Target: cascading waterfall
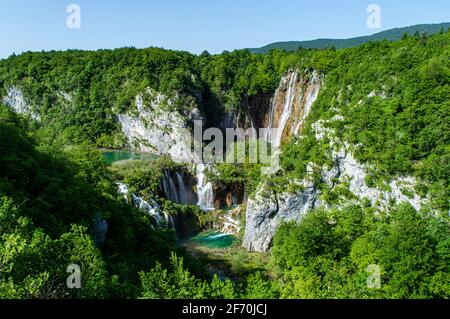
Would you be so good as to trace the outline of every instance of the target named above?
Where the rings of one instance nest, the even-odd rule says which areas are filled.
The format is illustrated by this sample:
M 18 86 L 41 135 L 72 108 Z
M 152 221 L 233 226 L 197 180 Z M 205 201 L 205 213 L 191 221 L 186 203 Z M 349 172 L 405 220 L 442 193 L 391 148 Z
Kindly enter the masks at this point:
M 151 199 L 151 204 L 140 197 L 134 194 L 131 195 L 132 199 L 133 205 L 141 210 L 148 212 L 150 216 L 152 216 L 157 224 L 158 225 L 160 225 L 162 219 L 159 205 Z
M 188 197 L 188 193 L 185 187 L 185 182 L 183 176 L 183 174 L 177 171 L 176 173 L 178 188 L 178 198 L 180 202 L 180 203 L 184 204 L 189 202 Z
M 165 198 L 169 199 L 173 202 L 180 204 L 195 204 L 197 201 L 197 196 L 192 189 L 194 185 L 194 176 L 187 172 L 183 170 L 176 170 L 173 172 L 168 171 L 170 170 L 165 170 L 163 179 L 160 186 Z
M 175 202 L 180 203 L 178 190 L 173 179 L 170 175 L 170 173 L 166 171 L 165 173 L 169 184 L 170 196 L 169 198 Z
M 161 188 L 166 198 L 174 202 L 181 204 L 195 204 L 204 210 L 214 210 L 214 197 L 213 186 L 211 182 L 208 182 L 204 171 L 207 169 L 207 165 L 203 164 L 198 164 L 194 169 L 197 181 L 196 187 L 197 189 L 197 195 L 192 190 L 187 188 L 186 185 L 189 185 L 189 174 L 186 174 L 182 171 L 175 171 L 175 182 L 171 173 L 167 170 L 164 171 L 164 177 L 162 181 Z
M 174 202 L 179 203 L 180 203 L 178 190 L 172 177 L 171 176 L 169 171 L 165 170 L 164 173 L 164 177 L 162 182 L 163 186 L 163 191 L 166 198 Z
M 241 227 L 241 224 L 239 220 L 239 216 L 241 213 L 242 206 L 238 206 L 233 209 L 229 211 L 228 212 L 223 218 L 222 216 L 223 224 L 221 231 L 224 233 L 229 234 L 233 234 L 237 235 L 240 231 Z
M 197 184 L 197 190 L 198 200 L 197 204 L 201 209 L 206 210 L 214 210 L 214 196 L 213 187 L 212 183 L 207 181 L 205 173 L 207 166 L 204 164 L 198 164 L 196 168 Z
M 166 212 L 164 212 L 164 216 L 167 224 L 169 227 L 170 228 L 175 229 L 175 224 L 174 217 L 170 214 Z
M 153 199 L 145 200 L 135 194 L 131 194 L 131 204 L 135 207 L 139 209 L 148 213 L 154 220 L 157 225 L 160 225 L 163 217 L 162 215 L 161 208 Z M 119 190 L 119 194 L 120 192 L 123 196 L 128 203 L 129 190 L 128 186 L 122 183 L 117 183 Z

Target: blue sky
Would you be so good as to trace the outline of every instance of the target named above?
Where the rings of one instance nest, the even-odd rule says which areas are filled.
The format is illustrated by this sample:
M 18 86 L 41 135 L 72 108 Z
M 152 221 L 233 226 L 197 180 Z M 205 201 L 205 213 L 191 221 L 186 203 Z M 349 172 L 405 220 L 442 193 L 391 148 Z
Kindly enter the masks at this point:
M 395 27 L 424 23 L 450 22 L 450 0 L 341 0 L 204 0 L 67 0 L 0 0 L 0 58 L 25 51 L 58 50 L 73 48 L 86 49 L 113 48 L 127 46 L 143 47 L 156 46 L 172 49 L 185 50 L 198 53 L 206 49 L 213 53 L 248 47 L 259 47 L 272 42 L 292 40 L 306 40 L 318 38 L 344 38 L 370 34 Z M 369 15 L 366 11 L 367 6 L 373 3 L 381 5 L 382 29 L 369 29 L 366 24 L 366 20 Z M 81 29 L 70 29 L 66 27 L 67 6 L 73 3 L 81 7 Z

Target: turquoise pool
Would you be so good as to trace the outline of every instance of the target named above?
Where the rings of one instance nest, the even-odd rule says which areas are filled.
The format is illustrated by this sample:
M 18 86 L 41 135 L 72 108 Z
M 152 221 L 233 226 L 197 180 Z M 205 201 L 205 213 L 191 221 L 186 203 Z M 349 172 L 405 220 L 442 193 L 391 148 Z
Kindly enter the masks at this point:
M 218 231 L 206 231 L 200 233 L 195 236 L 185 240 L 185 243 L 189 245 L 189 244 L 197 246 L 201 246 L 209 248 L 221 249 L 225 249 L 233 245 L 238 239 L 234 236 L 235 235 L 222 233 Z

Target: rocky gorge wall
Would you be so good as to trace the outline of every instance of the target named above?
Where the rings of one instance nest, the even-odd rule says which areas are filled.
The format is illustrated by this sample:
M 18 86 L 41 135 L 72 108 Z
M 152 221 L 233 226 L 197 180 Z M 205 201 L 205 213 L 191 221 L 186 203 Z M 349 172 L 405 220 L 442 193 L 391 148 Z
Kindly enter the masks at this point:
M 125 113 L 117 114 L 117 121 L 131 149 L 169 156 L 175 161 L 186 163 L 186 172 L 166 172 L 161 188 L 165 197 L 179 204 L 196 204 L 205 211 L 212 210 L 225 206 L 234 206 L 246 202 L 246 221 L 243 245 L 247 250 L 262 252 L 270 249 L 275 231 L 282 221 L 299 221 L 308 212 L 319 207 L 328 207 L 328 203 L 323 199 L 319 184 L 327 185 L 331 190 L 344 186 L 357 198 L 369 200 L 372 205 L 384 211 L 392 202 L 407 202 L 419 210 L 424 200 L 414 193 L 415 180 L 411 177 L 405 176 L 392 180 L 386 188 L 369 187 L 366 182 L 368 167 L 358 162 L 352 152 L 352 147 L 334 138 L 334 134 L 327 122 L 319 120 L 312 127 L 317 141 L 327 138 L 331 141 L 329 156 L 333 164 L 328 167 L 316 167 L 314 163 L 309 164 L 307 176 L 304 180 L 289 181 L 299 190 L 293 193 L 287 191 L 278 193 L 263 183 L 252 198 L 247 199 L 244 185 L 225 186 L 208 181 L 206 170 L 214 170 L 213 165 L 206 165 L 192 152 L 193 132 L 191 124 L 194 119 L 203 119 L 203 115 L 199 110 L 202 106 L 190 106 L 181 110 L 176 108 L 176 98 L 170 98 L 158 92 L 149 89 L 135 98 L 135 108 Z M 279 128 L 276 133 L 260 137 L 277 146 L 300 134 L 305 120 L 313 108 L 315 102 L 324 86 L 325 78 L 313 70 L 289 70 L 282 77 L 277 88 L 273 94 L 259 94 L 252 97 L 243 95 L 237 110 L 222 115 L 221 121 L 223 128 L 232 127 Z M 168 216 L 148 200 L 139 199 L 132 196 L 133 204 L 150 213 L 156 221 L 165 219 L 172 228 L 175 222 Z M 5 100 L 17 112 L 25 113 L 31 111 L 19 89 L 15 88 L 10 90 Z M 238 217 L 243 211 L 224 222 L 230 227 L 236 228 Z M 316 174 L 319 169 L 320 181 L 314 181 L 312 175 Z M 343 121 L 342 117 L 337 115 L 330 121 Z M 178 228 L 184 222 L 177 220 Z M 350 201 L 346 199 L 341 202 L 348 204 Z M 198 164 L 187 164 L 197 160 Z
M 41 118 L 37 112 L 33 111 L 30 105 L 26 100 L 22 91 L 19 87 L 11 87 L 7 89 L 7 94 L 3 98 L 3 102 L 12 109 L 16 113 L 28 115 L 35 120 L 39 120 Z
M 323 84 L 323 76 L 319 75 L 316 71 L 305 70 L 303 73 L 298 70 L 291 70 L 283 76 L 277 89 L 271 100 L 271 105 L 268 112 L 264 116 L 263 127 L 269 128 L 278 128 L 278 132 L 274 133 L 269 130 L 265 138 L 269 142 L 270 142 L 278 148 L 283 141 L 288 141 L 291 137 L 300 133 L 304 121 L 309 114 L 313 105 L 317 98 Z
M 249 199 L 247 204 L 245 233 L 243 245 L 248 251 L 265 252 L 271 248 L 273 237 L 278 226 L 285 221 L 300 221 L 307 212 L 320 207 L 329 207 L 328 203 L 323 199 L 318 184 L 323 183 L 332 190 L 341 187 L 346 187 L 357 199 L 342 198 L 339 204 L 333 207 L 343 207 L 352 203 L 356 203 L 365 198 L 375 207 L 380 210 L 387 210 L 392 203 L 399 203 L 406 202 L 412 205 L 418 211 L 427 200 L 418 196 L 414 190 L 416 179 L 407 176 L 395 178 L 389 182 L 387 189 L 376 187 L 368 187 L 366 180 L 368 167 L 358 162 L 350 150 L 350 146 L 334 137 L 333 130 L 327 126 L 327 122 L 320 120 L 312 125 L 317 142 L 327 137 L 330 141 L 330 155 L 333 164 L 331 166 L 317 167 L 311 162 L 307 169 L 306 179 L 290 181 L 300 190 L 292 193 L 288 192 L 277 193 L 262 184 L 254 197 Z M 315 181 L 313 174 L 319 170 L 320 181 Z M 339 114 L 331 120 L 337 121 L 344 120 Z

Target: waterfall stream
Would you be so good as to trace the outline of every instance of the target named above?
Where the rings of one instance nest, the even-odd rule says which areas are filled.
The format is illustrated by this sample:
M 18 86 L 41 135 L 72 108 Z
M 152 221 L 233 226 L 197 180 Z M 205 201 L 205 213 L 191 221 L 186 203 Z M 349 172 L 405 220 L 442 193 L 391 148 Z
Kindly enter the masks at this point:
M 206 210 L 214 210 L 214 197 L 213 186 L 211 182 L 208 182 L 205 173 L 207 166 L 204 164 L 198 164 L 196 168 L 197 182 L 197 190 L 198 200 L 197 204 L 201 209 Z
M 306 91 L 306 98 L 304 102 L 304 111 L 302 112 L 302 116 L 293 133 L 296 135 L 299 134 L 300 129 L 303 123 L 310 112 L 312 108 L 312 106 L 316 100 L 320 91 L 322 83 L 321 78 L 318 74 L 314 72 L 309 86 Z M 302 96 L 298 99 L 303 100 L 304 95 L 302 91 Z
M 279 147 L 281 143 L 282 136 L 285 129 L 287 123 L 292 114 L 294 97 L 295 97 L 298 72 L 296 71 L 292 73 L 286 78 L 283 78 L 282 82 L 288 81 L 288 87 L 286 93 L 281 90 L 277 90 L 277 91 L 272 102 L 270 120 L 266 140 L 272 143 L 275 147 Z M 280 98 L 279 94 L 284 94 L 284 103 L 279 120 L 275 123 L 276 119 L 275 118 L 277 114 L 277 103 Z M 270 132 L 272 128 L 277 128 L 276 132 Z
M 187 203 L 189 203 L 187 190 L 185 186 L 185 182 L 183 176 L 183 174 L 177 171 L 176 173 L 178 189 L 178 199 L 182 204 Z
M 164 197 L 176 203 L 181 204 L 197 204 L 197 194 L 194 193 L 193 188 L 195 184 L 195 177 L 187 171 L 179 169 L 172 171 L 166 170 L 164 172 L 164 176 L 161 182 L 160 187 L 163 193 Z
M 322 77 L 315 72 L 300 74 L 298 70 L 290 72 L 282 77 L 279 85 L 272 99 L 271 103 L 265 140 L 269 142 L 276 147 L 279 147 L 283 138 L 299 134 L 301 128 L 313 105 L 317 98 L 322 85 Z
M 177 203 L 180 203 L 179 194 L 179 188 L 178 190 L 173 179 L 170 175 L 170 172 L 166 171 L 165 172 L 165 178 L 168 183 L 168 186 L 169 192 L 167 195 L 169 199 Z
M 179 188 L 177 188 L 175 183 L 173 179 L 168 170 L 164 170 L 164 177 L 162 181 L 162 189 L 166 198 L 174 202 L 179 203 L 180 203 Z

